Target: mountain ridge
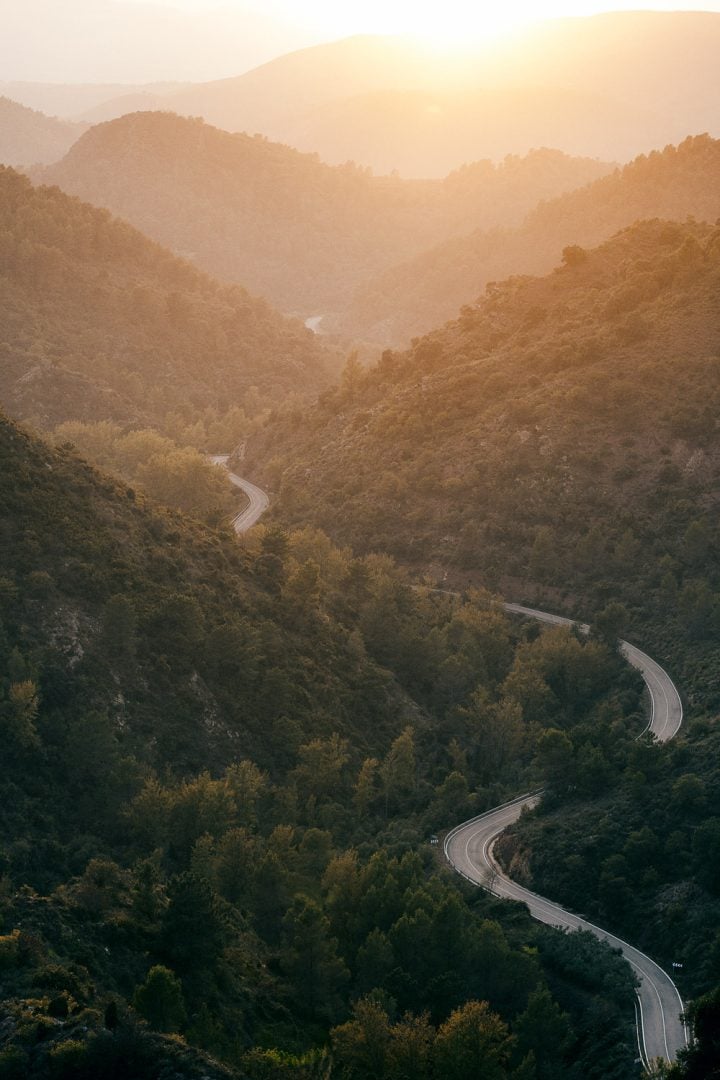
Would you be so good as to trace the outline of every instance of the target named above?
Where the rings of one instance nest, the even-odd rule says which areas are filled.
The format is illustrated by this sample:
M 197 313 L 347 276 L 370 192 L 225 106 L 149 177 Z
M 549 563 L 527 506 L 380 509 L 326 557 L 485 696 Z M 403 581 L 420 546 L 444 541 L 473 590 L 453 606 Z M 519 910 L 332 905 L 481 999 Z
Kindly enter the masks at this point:
M 474 225 L 516 222 L 542 198 L 605 174 L 612 167 L 589 159 L 574 159 L 554 150 L 537 150 L 521 159 L 508 157 L 499 165 L 478 161 L 438 181 L 411 181 L 392 176 L 374 177 L 356 165 L 329 166 L 316 157 L 258 137 L 224 132 L 201 122 L 164 113 L 139 113 L 92 128 L 60 163 L 32 175 L 119 214 L 168 247 L 191 254 L 202 269 L 241 283 L 287 312 L 302 311 L 306 318 L 348 301 L 356 284 L 399 259 Z
M 501 280 L 510 274 L 546 274 L 559 259 L 565 245 L 593 246 L 610 237 L 613 232 L 647 216 L 683 220 L 689 216 L 713 222 L 720 214 L 720 141 L 706 135 L 688 136 L 681 144 L 643 155 L 614 172 L 572 192 L 544 201 L 529 213 L 522 226 L 514 230 L 480 231 L 453 239 L 387 272 L 358 290 L 347 310 L 329 318 L 329 325 L 345 334 L 368 338 L 394 346 L 438 326 L 455 315 L 463 304 L 473 303 L 489 281 Z
M 125 223 L 54 188 L 32 186 L 29 180 L 11 169 L 0 169 L 0 220 L 5 239 L 0 265 L 4 335 L 0 356 L 0 395 L 17 417 L 48 427 L 69 419 L 151 420 L 161 427 L 169 410 L 191 408 L 196 416 L 209 406 L 223 413 L 251 393 L 276 400 L 292 392 L 311 395 L 329 383 L 333 357 L 299 321 L 288 320 L 238 286 L 225 286 L 172 255 Z M 93 400 L 67 393 L 72 379 L 80 379 Z

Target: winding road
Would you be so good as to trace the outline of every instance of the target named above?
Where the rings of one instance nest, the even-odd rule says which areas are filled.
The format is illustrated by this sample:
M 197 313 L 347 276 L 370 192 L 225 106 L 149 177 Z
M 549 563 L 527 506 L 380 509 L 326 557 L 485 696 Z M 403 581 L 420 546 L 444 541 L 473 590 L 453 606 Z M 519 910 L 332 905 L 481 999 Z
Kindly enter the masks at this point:
M 568 930 L 586 930 L 622 952 L 639 980 L 637 1014 L 638 1050 L 645 1069 L 657 1058 L 674 1061 L 679 1049 L 687 1044 L 688 1034 L 681 1017 L 684 1005 L 671 977 L 649 957 L 631 945 L 573 913 L 517 884 L 508 877 L 494 858 L 493 847 L 498 836 L 519 818 L 523 811 L 537 805 L 539 793 L 528 793 L 459 825 L 445 836 L 444 849 L 447 860 L 456 871 L 473 884 L 486 888 L 496 896 L 524 903 L 534 918 L 546 924 Z M 622 655 L 642 674 L 650 699 L 650 720 L 643 734 L 650 731 L 658 742 L 665 742 L 676 735 L 682 723 L 683 711 L 680 696 L 670 677 L 659 664 L 636 647 L 624 641 L 620 645 Z M 230 471 L 230 480 L 247 494 L 251 504 L 233 519 L 233 527 L 239 535 L 254 525 L 269 505 L 269 497 L 258 487 Z M 503 608 L 509 613 L 557 625 L 573 625 L 573 620 L 516 604 L 506 603 Z M 228 455 L 213 456 L 214 462 L 227 468 Z M 588 624 L 575 624 L 582 633 L 590 633 Z
M 250 503 L 231 520 L 235 533 L 240 534 L 246 531 L 256 523 L 269 506 L 269 497 L 262 489 L 234 473 L 228 469 L 228 476 L 232 484 L 242 490 L 247 496 Z M 216 464 L 227 468 L 227 464 L 229 455 L 213 455 L 210 459 Z
M 525 903 L 534 918 L 546 924 L 568 930 L 587 930 L 623 953 L 639 980 L 637 1019 L 638 1047 L 641 1060 L 646 1069 L 655 1058 L 674 1061 L 680 1048 L 688 1044 L 687 1030 L 681 1018 L 683 1004 L 672 978 L 649 957 L 631 945 L 573 913 L 517 884 L 508 877 L 494 858 L 493 847 L 499 835 L 519 818 L 523 811 L 536 805 L 540 797 L 537 793 L 524 795 L 458 826 L 447 834 L 444 843 L 445 855 L 455 870 L 472 883 L 482 886 L 498 896 Z M 664 669 L 638 648 L 623 641 L 619 649 L 631 665 L 639 670 L 645 682 L 651 702 L 650 719 L 645 731 L 652 733 L 657 741 L 666 742 L 676 734 L 682 724 L 683 714 L 682 703 L 676 687 Z M 504 604 L 507 612 L 558 625 L 572 625 L 572 620 L 515 604 Z M 580 632 L 589 633 L 589 625 L 577 624 Z

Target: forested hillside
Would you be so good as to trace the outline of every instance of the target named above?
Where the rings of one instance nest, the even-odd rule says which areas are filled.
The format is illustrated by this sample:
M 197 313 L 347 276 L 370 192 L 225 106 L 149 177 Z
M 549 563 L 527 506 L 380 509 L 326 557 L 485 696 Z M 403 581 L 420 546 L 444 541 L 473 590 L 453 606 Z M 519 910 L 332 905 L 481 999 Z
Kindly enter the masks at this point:
M 11 169 L 0 169 L 0 400 L 8 413 L 44 429 L 72 419 L 87 421 L 103 420 L 166 427 L 177 413 L 188 428 L 197 422 L 206 430 L 233 409 L 257 414 L 264 403 L 283 400 L 294 393 L 311 397 L 330 382 L 333 360 L 301 323 L 283 318 L 262 300 L 211 279 L 107 213 L 84 204 L 52 187 L 33 188 L 28 180 Z
M 482 302 L 464 309 L 459 320 L 416 342 L 409 353 L 386 352 L 377 368 L 364 372 L 351 358 L 338 390 L 325 394 L 308 418 L 292 411 L 274 418 L 252 443 L 245 471 L 278 490 L 274 513 L 285 523 L 310 520 L 359 551 L 386 550 L 447 588 L 486 584 L 512 599 L 589 619 L 610 641 L 623 634 L 669 664 L 686 698 L 687 713 L 680 739 L 662 750 L 636 743 L 614 776 L 604 761 L 610 741 L 589 758 L 568 731 L 554 735 L 545 797 L 539 814 L 520 822 L 498 849 L 512 876 L 645 948 L 674 969 L 683 997 L 701 996 L 692 1011 L 701 1041 L 673 1076 L 704 1077 L 715 1057 L 711 1023 L 717 1009 L 719 892 L 716 872 L 720 810 L 715 717 L 719 704 L 717 653 L 720 636 L 720 581 L 714 524 L 720 473 L 716 434 L 720 397 L 720 228 L 655 220 L 638 223 L 593 251 L 569 245 L 560 268 L 546 278 L 516 277 L 489 287 Z M 542 722 L 544 701 L 533 695 L 532 714 Z
M 56 117 L 50 117 L 26 107 L 2 95 L 0 99 L 0 163 L 8 165 L 33 165 L 51 163 L 59 160 L 86 129 L 87 125 L 60 120 Z
M 533 923 L 440 869 L 427 837 L 450 821 L 492 804 L 519 783 L 549 778 L 553 737 L 533 719 L 532 699 L 544 696 L 546 729 L 563 727 L 591 762 L 604 742 L 609 777 L 621 770 L 642 722 L 636 678 L 601 641 L 579 641 L 565 629 L 546 636 L 509 623 L 486 593 L 462 602 L 410 589 L 386 556 L 355 560 L 310 529 L 292 535 L 260 528 L 246 544 L 154 510 L 65 451 L 53 452 L 3 420 L 0 424 L 0 726 L 5 756 L 0 803 L 2 834 L 0 1073 L 7 1078 L 82 1080 L 98 1077 L 366 1077 L 381 1067 L 383 1077 L 446 1078 L 464 1063 L 497 1077 L 633 1077 L 632 978 L 616 957 L 587 936 L 563 936 Z
M 311 521 L 358 550 L 384 550 L 459 584 L 475 580 L 501 587 L 515 599 L 542 597 L 590 615 L 611 599 L 626 599 L 643 628 L 649 619 L 658 634 L 664 626 L 676 649 L 678 637 L 712 665 L 720 587 L 716 573 L 713 522 L 720 466 L 715 435 L 720 392 L 718 283 L 720 279 L 720 234 L 716 227 L 655 221 L 636 224 L 594 251 L 568 246 L 561 267 L 545 278 L 516 277 L 489 287 L 483 301 L 464 310 L 459 320 L 422 339 L 407 353 L 386 352 L 378 366 L 364 373 L 350 361 L 339 389 L 326 394 L 307 418 L 292 411 L 270 423 L 253 441 L 246 470 L 280 492 L 276 513 L 287 523 Z M 715 702 L 714 676 L 704 687 Z
M 582 188 L 545 202 L 531 212 L 520 229 L 480 231 L 444 243 L 391 270 L 359 289 L 349 308 L 327 324 L 349 336 L 367 338 L 386 344 L 402 344 L 456 316 L 462 304 L 473 303 L 489 282 L 500 280 L 511 274 L 546 273 L 559 262 L 563 248 L 569 244 L 595 245 L 638 220 L 653 217 L 684 221 L 688 216 L 713 223 L 720 215 L 720 142 L 706 135 L 688 138 L 678 146 L 642 155 L 625 167 Z
M 464 167 L 442 181 L 410 181 L 395 177 L 377 177 L 350 162 L 336 168 L 323 164 L 315 154 L 304 154 L 257 136 L 232 134 L 167 113 L 137 113 L 93 128 L 58 165 L 39 174 L 44 180 L 122 216 L 150 236 L 220 277 L 239 282 L 288 312 L 301 312 L 306 316 L 329 311 L 348 301 L 359 282 L 445 239 L 479 227 L 517 224 L 539 200 L 577 187 L 607 173 L 610 167 L 594 160 L 573 159 L 557 151 L 537 150 L 521 159 L 510 157 L 497 166 L 486 160 Z

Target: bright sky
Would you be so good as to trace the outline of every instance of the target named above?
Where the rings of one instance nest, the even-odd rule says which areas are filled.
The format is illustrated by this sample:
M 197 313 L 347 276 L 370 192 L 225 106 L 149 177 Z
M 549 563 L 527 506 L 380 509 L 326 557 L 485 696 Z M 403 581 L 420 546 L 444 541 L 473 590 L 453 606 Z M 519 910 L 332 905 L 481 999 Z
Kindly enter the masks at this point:
M 581 16 L 605 10 L 720 10 L 719 0 L 565 0 L 397 0 L 0 0 L 2 30 L 0 34 L 0 81 L 85 82 L 141 83 L 156 80 L 206 80 L 238 75 L 281 54 L 313 44 L 356 34 L 397 34 L 419 36 L 443 46 L 461 43 L 471 46 L 497 33 L 542 20 L 566 15 Z
M 606 11 L 629 10 L 693 10 L 720 11 L 720 2 L 694 2 L 690 0 L 618 0 L 614 3 L 600 0 L 507 0 L 486 4 L 479 0 L 155 0 L 167 6 L 198 12 L 252 9 L 319 31 L 322 36 L 334 37 L 358 33 L 389 33 L 412 34 L 433 38 L 441 42 L 474 40 L 536 21 L 563 16 L 581 16 Z M 125 0 L 137 3 L 147 0 Z

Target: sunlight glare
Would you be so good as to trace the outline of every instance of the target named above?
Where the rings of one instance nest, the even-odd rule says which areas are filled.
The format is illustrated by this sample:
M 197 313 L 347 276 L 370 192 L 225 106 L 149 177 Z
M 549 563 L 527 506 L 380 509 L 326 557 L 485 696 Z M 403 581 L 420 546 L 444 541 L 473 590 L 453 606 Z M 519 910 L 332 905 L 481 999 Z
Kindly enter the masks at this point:
M 426 0 L 398 0 L 384 3 L 380 0 L 369 0 L 363 6 L 362 14 L 355 12 L 356 32 L 371 32 L 412 36 L 429 45 L 445 48 L 476 44 L 519 29 L 553 15 L 553 0 L 508 0 L 501 4 L 470 3 L 466 0 L 450 0 L 430 2 Z M 334 0 L 313 4 L 313 13 L 317 21 L 322 21 L 325 10 L 328 24 L 336 23 L 349 13 L 338 7 Z

